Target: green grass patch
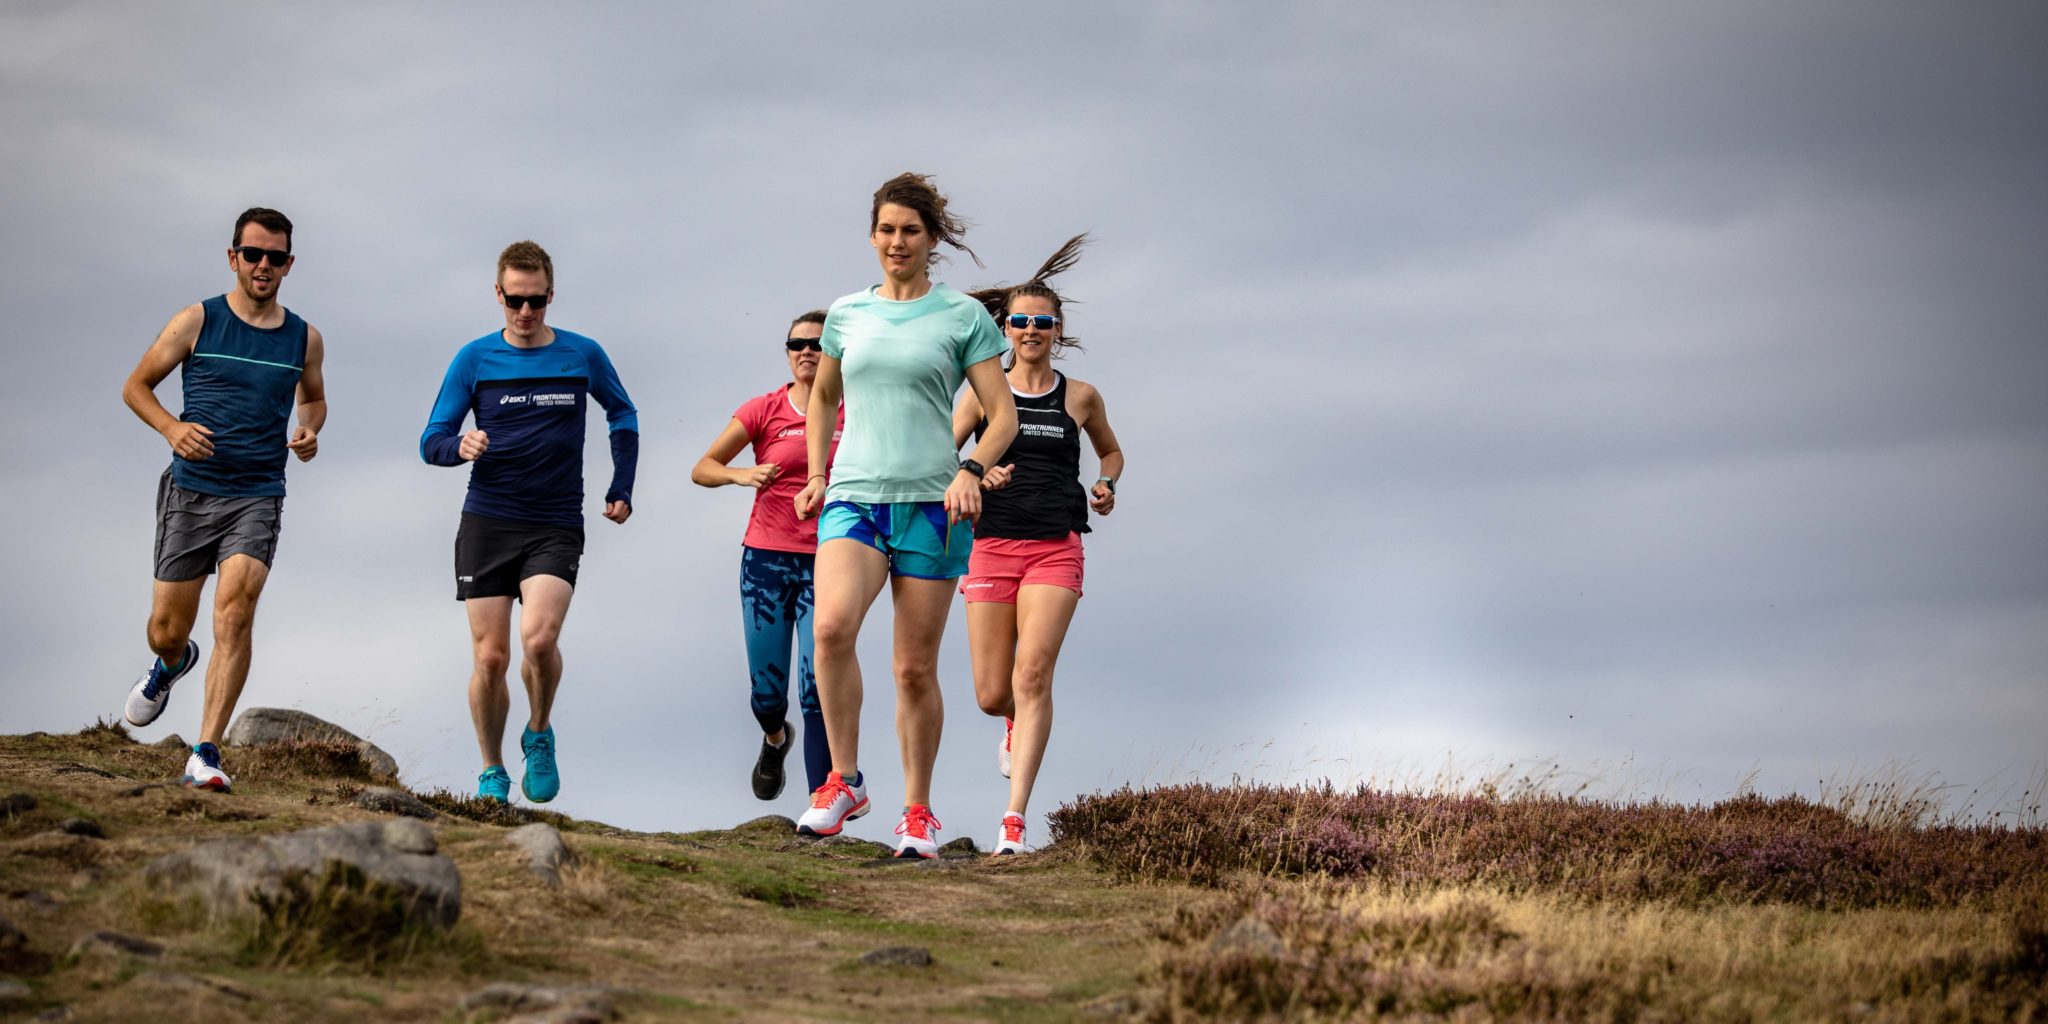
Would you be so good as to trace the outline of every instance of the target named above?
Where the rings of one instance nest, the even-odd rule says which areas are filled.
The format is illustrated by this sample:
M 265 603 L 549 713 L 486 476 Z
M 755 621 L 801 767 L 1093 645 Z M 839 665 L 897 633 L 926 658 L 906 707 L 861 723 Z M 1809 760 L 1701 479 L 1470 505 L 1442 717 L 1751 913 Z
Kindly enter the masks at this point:
M 802 926 L 837 929 L 879 937 L 907 940 L 926 945 L 961 941 L 972 937 L 974 933 L 968 929 L 922 922 L 898 921 L 833 907 L 801 907 L 791 911 L 792 919 Z

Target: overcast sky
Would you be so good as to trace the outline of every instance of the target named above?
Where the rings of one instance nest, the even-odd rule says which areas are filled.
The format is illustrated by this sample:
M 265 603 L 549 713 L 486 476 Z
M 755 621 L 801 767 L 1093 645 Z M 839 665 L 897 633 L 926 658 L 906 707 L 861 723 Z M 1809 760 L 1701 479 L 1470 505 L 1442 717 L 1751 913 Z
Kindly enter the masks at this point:
M 1155 3 L 893 8 L 813 3 L 284 7 L 14 3 L 0 11 L 0 290 L 12 387 L 0 409 L 0 532 L 12 585 L 0 591 L 0 731 L 70 730 L 118 711 L 146 653 L 154 485 L 169 451 L 119 403 L 119 384 L 173 311 L 231 286 L 222 251 L 241 208 L 270 204 L 295 219 L 298 260 L 281 298 L 325 333 L 331 416 L 314 463 L 291 465 L 281 550 L 258 617 L 255 666 L 242 704 L 299 707 L 374 738 L 418 788 L 474 789 L 466 629 L 449 562 L 466 474 L 421 463 L 416 442 L 446 364 L 461 344 L 501 324 L 490 288 L 496 252 L 524 237 L 551 249 L 559 283 L 550 322 L 600 340 L 642 412 L 636 516 L 621 527 L 596 516 L 607 468 L 601 418 L 590 430 L 588 551 L 564 638 L 567 671 L 556 712 L 567 812 L 643 829 L 719 827 L 803 801 L 754 802 L 746 784 L 755 748 L 735 591 L 749 491 L 694 488 L 687 471 L 742 400 L 783 383 L 783 325 L 878 278 L 864 219 L 874 186 L 905 168 L 935 174 L 988 267 L 957 257 L 939 275 L 960 287 L 1019 280 L 1077 230 L 1099 239 L 1064 282 L 1086 350 L 1064 368 L 1100 387 L 1130 461 L 1116 513 L 1088 538 L 1088 586 L 1057 674 L 1055 735 L 1034 812 L 1098 788 L 1200 777 L 1403 779 L 1550 760 L 1622 796 L 1719 799 L 1743 782 L 1781 793 L 1899 760 L 1968 791 L 2022 785 L 2041 771 L 2048 691 L 2048 10 L 2036 3 L 1854 3 L 1439 5 Z M 940 660 L 949 718 L 933 798 L 946 833 L 992 842 L 1006 791 L 991 762 L 1001 724 L 975 709 L 958 609 Z M 884 601 L 866 631 L 865 769 L 884 809 L 898 794 Z M 197 734 L 201 687 L 195 677 L 142 738 Z M 886 839 L 895 815 L 878 812 L 854 831 Z

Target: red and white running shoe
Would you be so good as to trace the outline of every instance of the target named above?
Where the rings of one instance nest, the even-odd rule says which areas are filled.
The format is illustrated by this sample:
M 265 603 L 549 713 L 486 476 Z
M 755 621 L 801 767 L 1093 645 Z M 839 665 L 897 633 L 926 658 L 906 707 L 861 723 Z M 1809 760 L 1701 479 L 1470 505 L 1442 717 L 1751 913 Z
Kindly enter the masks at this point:
M 938 857 L 938 831 L 942 826 L 926 805 L 909 805 L 895 830 L 901 838 L 894 856 L 898 858 L 916 857 L 930 859 Z
M 1016 813 L 1006 813 L 1000 827 L 1001 837 L 991 855 L 1012 855 L 1027 852 L 1023 840 L 1025 825 L 1023 817 Z
M 1014 724 L 1013 720 L 1005 717 L 1005 730 L 998 751 L 998 763 L 999 773 L 1005 778 L 1011 777 L 1011 762 L 1012 758 L 1011 743 Z
M 849 786 L 836 771 L 828 774 L 824 783 L 812 795 L 812 806 L 799 817 L 796 828 L 797 834 L 819 836 L 837 835 L 847 822 L 864 814 L 869 810 L 869 801 L 863 786 Z
M 180 781 L 185 786 L 216 791 L 225 793 L 231 791 L 232 779 L 221 769 L 219 752 L 216 744 L 203 742 L 194 747 L 188 759 L 184 774 Z

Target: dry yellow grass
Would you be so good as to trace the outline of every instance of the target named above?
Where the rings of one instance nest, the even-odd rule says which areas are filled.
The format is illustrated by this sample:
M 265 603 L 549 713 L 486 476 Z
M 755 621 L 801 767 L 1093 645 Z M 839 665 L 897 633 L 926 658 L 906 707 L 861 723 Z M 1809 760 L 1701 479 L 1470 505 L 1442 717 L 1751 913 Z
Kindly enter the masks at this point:
M 1985 897 L 1947 905 L 1822 907 L 1795 901 L 1613 898 L 1573 887 L 1429 882 L 1427 878 L 1264 877 L 1259 871 L 1225 870 L 1210 887 L 1139 879 L 1093 866 L 1079 845 L 1013 861 L 871 866 L 875 847 L 803 843 L 772 827 L 682 835 L 633 833 L 560 819 L 578 861 L 547 889 L 503 837 L 516 816 L 488 816 L 459 799 L 434 799 L 444 812 L 431 826 L 463 875 L 464 916 L 450 933 L 419 937 L 376 963 L 357 950 L 312 951 L 253 940 L 249 926 L 213 920 L 142 885 L 139 869 L 155 857 L 209 837 L 274 833 L 374 816 L 347 801 L 370 778 L 346 753 L 309 747 L 237 758 L 238 792 L 228 797 L 161 785 L 182 763 L 182 751 L 136 744 L 112 728 L 65 736 L 0 737 L 0 793 L 29 792 L 39 808 L 0 820 L 0 912 L 29 936 L 0 966 L 28 983 L 32 994 L 0 1014 L 67 1007 L 72 1020 L 458 1021 L 461 996 L 494 981 L 618 987 L 626 1020 L 899 1020 L 904 1004 L 935 1020 L 1401 1020 L 2039 1020 L 2048 960 L 2042 911 L 2041 886 L 2024 877 Z M 98 928 L 145 936 L 167 947 L 159 961 L 106 952 L 69 957 L 71 943 Z M 1412 829 L 1388 834 L 1388 857 L 1419 859 L 1463 840 L 1458 833 Z M 927 947 L 936 961 L 928 968 L 862 966 L 862 953 L 893 944 Z M 54 822 L 77 814 L 102 823 L 107 840 L 48 836 Z M 1331 833 L 1325 845 L 1341 853 L 1372 834 Z

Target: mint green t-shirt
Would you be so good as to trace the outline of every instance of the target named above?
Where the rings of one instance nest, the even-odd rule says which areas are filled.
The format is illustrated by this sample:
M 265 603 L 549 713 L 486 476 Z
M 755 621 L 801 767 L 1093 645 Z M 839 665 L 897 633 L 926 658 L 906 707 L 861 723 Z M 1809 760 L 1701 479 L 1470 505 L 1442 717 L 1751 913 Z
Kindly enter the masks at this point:
M 945 284 L 935 284 L 925 296 L 908 302 L 878 298 L 873 287 L 833 302 L 823 326 L 822 352 L 841 361 L 845 420 L 844 434 L 831 467 L 827 500 L 875 503 L 941 500 L 960 463 L 951 428 L 952 403 L 968 367 L 1008 351 L 1008 343 L 982 304 Z

